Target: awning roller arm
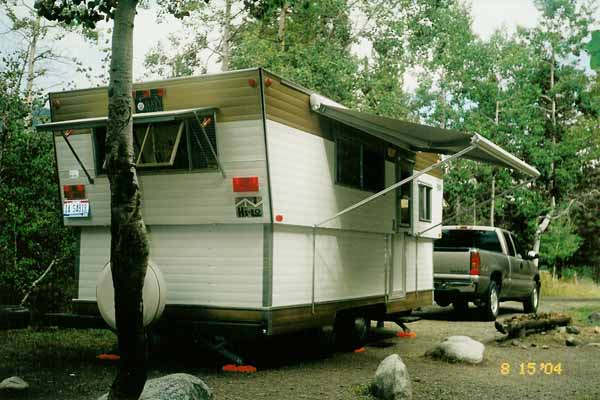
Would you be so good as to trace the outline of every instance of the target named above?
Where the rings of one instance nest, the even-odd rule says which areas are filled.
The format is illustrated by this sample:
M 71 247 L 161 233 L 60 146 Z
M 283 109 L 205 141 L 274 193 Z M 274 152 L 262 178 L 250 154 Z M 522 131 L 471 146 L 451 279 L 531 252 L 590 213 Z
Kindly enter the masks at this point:
M 94 184 L 94 180 L 93 179 L 83 164 L 81 160 L 75 150 L 72 146 L 64 132 L 65 131 L 60 131 L 62 137 L 64 140 L 80 166 L 86 175 L 88 180 L 90 184 Z
M 377 193 L 364 199 L 328 218 L 316 224 L 315 227 L 319 227 L 345 214 L 361 207 L 380 197 L 417 178 L 455 159 L 460 157 L 476 148 L 478 144 L 474 143 L 462 150 L 428 167 L 388 187 Z

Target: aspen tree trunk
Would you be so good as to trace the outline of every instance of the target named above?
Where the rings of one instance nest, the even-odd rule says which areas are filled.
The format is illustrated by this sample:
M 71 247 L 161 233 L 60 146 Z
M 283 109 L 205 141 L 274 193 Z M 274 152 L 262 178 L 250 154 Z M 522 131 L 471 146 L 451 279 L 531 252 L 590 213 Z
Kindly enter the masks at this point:
M 282 6 L 281 5 L 281 10 L 279 18 L 278 33 L 278 37 L 280 44 L 281 51 L 285 51 L 285 40 L 286 18 L 287 10 L 288 8 L 287 1 L 284 0 Z
M 107 164 L 111 193 L 111 251 L 112 277 L 115 290 L 115 306 L 117 333 L 121 358 L 118 373 L 112 385 L 108 399 L 117 400 L 137 400 L 143 390 L 146 380 L 146 350 L 143 317 L 142 291 L 148 260 L 148 245 L 146 231 L 140 208 L 140 193 L 134 160 L 132 124 L 133 103 L 132 88 L 133 31 L 137 0 L 120 0 L 115 11 L 112 44 L 112 56 L 110 68 L 110 82 L 108 90 Z
M 33 100 L 33 84 L 35 77 L 35 60 L 37 49 L 37 43 L 40 32 L 41 22 L 41 16 L 38 15 L 34 23 L 32 30 L 32 36 L 31 41 L 28 52 L 27 63 L 26 88 L 26 100 L 31 113 L 31 107 Z
M 225 9 L 223 33 L 221 50 L 222 56 L 221 71 L 228 71 L 229 69 L 230 50 L 231 30 L 231 12 L 232 0 L 225 0 Z

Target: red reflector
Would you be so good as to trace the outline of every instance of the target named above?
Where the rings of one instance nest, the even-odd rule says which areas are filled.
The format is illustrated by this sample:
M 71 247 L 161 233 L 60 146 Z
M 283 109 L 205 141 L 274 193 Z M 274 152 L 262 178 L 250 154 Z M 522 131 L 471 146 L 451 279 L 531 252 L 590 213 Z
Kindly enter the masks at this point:
M 282 222 L 283 220 L 283 215 L 276 215 L 275 218 L 276 222 Z
M 259 192 L 259 180 L 257 176 L 253 177 L 232 177 L 233 189 L 234 192 Z
M 475 251 L 471 251 L 470 256 L 470 270 L 469 274 L 472 275 L 479 275 L 480 273 L 480 267 L 481 265 L 480 256 L 479 252 Z
M 162 97 L 164 97 L 166 92 L 164 88 L 159 88 L 155 91 L 157 92 L 157 96 Z

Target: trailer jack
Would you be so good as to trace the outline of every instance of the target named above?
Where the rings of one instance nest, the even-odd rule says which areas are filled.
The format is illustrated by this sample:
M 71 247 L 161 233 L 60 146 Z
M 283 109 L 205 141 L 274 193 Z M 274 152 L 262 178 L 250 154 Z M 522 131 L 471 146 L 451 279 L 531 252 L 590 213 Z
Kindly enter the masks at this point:
M 412 316 L 400 316 L 393 318 L 391 321 L 395 323 L 402 329 L 404 333 L 411 333 L 411 332 L 410 328 L 405 324 L 409 323 L 414 322 L 421 320 L 421 318 L 420 317 Z
M 243 365 L 244 363 L 243 359 L 232 351 L 226 348 L 227 343 L 224 337 L 220 336 L 215 336 L 211 339 L 204 337 L 200 336 L 196 336 L 194 339 L 195 343 L 210 351 L 219 355 L 236 365 Z

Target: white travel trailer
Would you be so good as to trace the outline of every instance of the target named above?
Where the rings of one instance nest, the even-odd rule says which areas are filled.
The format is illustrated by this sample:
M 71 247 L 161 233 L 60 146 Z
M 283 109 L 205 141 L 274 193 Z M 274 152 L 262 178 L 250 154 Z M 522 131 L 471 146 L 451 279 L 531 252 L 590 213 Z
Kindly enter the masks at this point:
M 325 325 L 354 323 L 356 319 L 390 320 L 433 301 L 433 241 L 441 233 L 443 186 L 440 166 L 459 156 L 509 167 L 536 178 L 538 171 L 480 136 L 425 126 L 350 110 L 270 72 L 259 68 L 216 74 L 135 84 L 134 142 L 142 197 L 143 217 L 148 227 L 151 265 L 162 272 L 165 281 L 158 286 L 167 303 L 161 321 L 186 322 L 203 327 L 251 329 L 265 336 Z M 78 314 L 97 314 L 97 280 L 110 258 L 110 190 L 104 167 L 104 143 L 106 131 L 107 87 L 50 94 L 52 122 L 37 128 L 53 132 L 65 224 L 80 227 L 77 298 L 73 300 Z M 98 299 L 104 295 L 100 285 Z

